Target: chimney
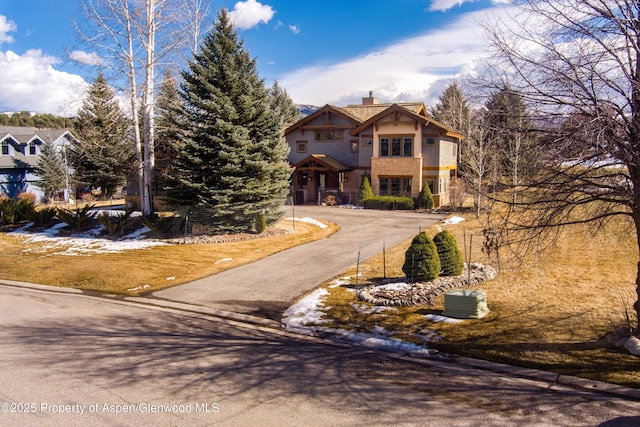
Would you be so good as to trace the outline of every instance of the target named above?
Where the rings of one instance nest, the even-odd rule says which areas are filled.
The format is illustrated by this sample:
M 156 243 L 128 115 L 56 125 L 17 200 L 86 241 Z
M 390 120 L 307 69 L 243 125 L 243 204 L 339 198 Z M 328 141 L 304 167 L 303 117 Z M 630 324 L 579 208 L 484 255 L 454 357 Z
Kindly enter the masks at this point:
M 362 105 L 375 105 L 379 104 L 379 100 L 377 98 L 373 97 L 373 91 L 369 91 L 369 97 L 365 98 L 362 98 Z

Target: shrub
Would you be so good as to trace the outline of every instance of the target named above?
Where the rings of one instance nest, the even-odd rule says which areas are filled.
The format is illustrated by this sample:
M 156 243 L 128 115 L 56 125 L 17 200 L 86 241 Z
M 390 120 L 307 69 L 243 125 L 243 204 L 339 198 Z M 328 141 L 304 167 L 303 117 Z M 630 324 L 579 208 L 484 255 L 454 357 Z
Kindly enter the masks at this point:
M 264 213 L 260 213 L 257 218 L 255 227 L 258 234 L 260 234 L 264 233 L 267 227 L 266 220 Z
M 58 209 L 57 216 L 60 220 L 67 224 L 70 227 L 76 230 L 80 231 L 88 226 L 92 221 L 93 217 L 90 211 L 95 205 L 87 204 L 82 208 L 77 207 L 73 210 L 61 208 Z
M 434 208 L 434 199 L 429 186 L 426 182 L 419 194 L 417 200 L 417 208 L 421 208 L 429 210 Z
M 33 211 L 29 219 L 31 221 L 37 226 L 40 227 L 44 226 L 52 222 L 57 213 L 57 208 L 50 206 L 46 207 L 41 207 Z
M 0 216 L 3 224 L 15 224 L 21 221 L 30 219 L 35 209 L 34 203 L 27 198 L 20 198 L 16 200 L 14 199 L 4 198 L 0 200 Z
M 457 245 L 455 238 L 447 231 L 442 231 L 434 236 L 433 241 L 437 249 L 437 252 L 440 260 L 441 268 L 440 274 L 443 276 L 458 276 L 462 274 L 464 263 L 462 255 Z
M 334 195 L 327 195 L 325 199 L 325 202 L 326 206 L 335 206 L 337 203 L 336 196 Z
M 421 232 L 412 240 L 411 244 L 405 253 L 405 261 L 402 270 L 410 281 L 430 281 L 436 279 L 441 269 L 440 261 L 436 247 L 433 241 L 426 233 Z
M 367 209 L 394 210 L 410 210 L 414 208 L 414 202 L 411 197 L 391 196 L 374 196 L 364 201 L 364 207 Z
M 37 197 L 34 193 L 28 192 L 20 192 L 22 193 L 18 194 L 18 200 L 26 199 L 27 200 L 33 204 L 35 205 L 37 198 Z
M 357 199 L 356 201 L 359 206 L 364 206 L 364 202 L 368 199 L 373 198 L 374 194 L 372 189 L 370 183 L 368 175 L 364 175 L 363 179 L 358 191 L 357 195 Z
M 104 228 L 108 232 L 109 236 L 113 236 L 117 232 L 119 231 L 121 236 L 124 236 L 126 230 L 127 230 L 131 227 L 132 221 L 130 217 L 133 211 L 128 210 L 124 211 L 118 212 L 115 216 L 105 212 L 100 213 L 97 217 L 97 219 Z

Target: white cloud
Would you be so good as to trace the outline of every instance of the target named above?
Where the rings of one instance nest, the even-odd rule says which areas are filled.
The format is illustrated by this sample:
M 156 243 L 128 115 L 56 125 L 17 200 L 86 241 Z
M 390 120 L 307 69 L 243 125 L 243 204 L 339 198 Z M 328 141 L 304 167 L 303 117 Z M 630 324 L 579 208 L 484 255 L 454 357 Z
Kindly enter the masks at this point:
M 51 56 L 43 55 L 40 50 L 30 50 L 21 56 L 11 51 L 0 52 L 0 67 L 3 71 L 0 81 L 0 105 L 4 109 L 10 111 L 31 111 L 41 113 L 50 113 L 60 115 L 74 115 L 81 102 L 88 83 L 80 76 L 56 70 L 53 65 L 59 61 Z
M 87 52 L 76 50 L 70 53 L 69 57 L 71 59 L 87 65 L 97 66 L 102 65 L 106 65 L 105 61 L 95 52 Z
M 229 15 L 232 23 L 237 27 L 241 29 L 246 29 L 251 28 L 257 25 L 261 22 L 268 23 L 275 13 L 271 6 L 262 4 L 255 0 L 247 0 L 236 3 L 233 11 L 229 12 Z
M 17 30 L 16 24 L 12 21 L 8 21 L 6 17 L 0 14 L 0 43 L 9 43 L 13 42 L 13 37 L 7 34 Z
M 322 105 L 329 103 L 340 105 L 359 102 L 371 90 L 383 102 L 422 101 L 430 105 L 436 101 L 445 82 L 475 72 L 481 58 L 487 54 L 487 47 L 481 36 L 481 28 L 479 22 L 480 12 L 465 15 L 443 28 L 409 39 L 401 41 L 380 49 L 340 63 L 315 65 L 294 71 L 278 79 L 296 103 Z
M 300 29 L 299 26 L 295 25 L 289 25 L 289 30 L 295 34 L 299 34 L 300 33 Z
M 469 2 L 473 2 L 476 0 L 434 0 L 431 5 L 429 9 L 431 11 L 446 11 L 454 7 L 459 6 L 465 3 Z

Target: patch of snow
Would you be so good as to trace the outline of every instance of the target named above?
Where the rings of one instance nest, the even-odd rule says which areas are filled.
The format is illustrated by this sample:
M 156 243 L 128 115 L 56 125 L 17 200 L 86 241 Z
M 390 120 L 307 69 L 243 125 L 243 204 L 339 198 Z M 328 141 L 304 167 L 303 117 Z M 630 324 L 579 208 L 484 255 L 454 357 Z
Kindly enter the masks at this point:
M 167 277 L 166 280 L 171 281 L 175 280 L 177 278 L 174 276 L 170 276 L 172 277 Z
M 382 313 L 386 311 L 397 311 L 397 307 L 381 306 L 371 306 L 363 304 L 359 304 L 354 302 L 349 303 L 358 313 L 367 314 L 377 314 Z
M 232 258 L 224 258 L 222 259 L 221 259 L 215 262 L 215 264 L 219 264 L 219 263 L 231 261 L 234 259 Z
M 393 283 L 390 283 L 376 286 L 375 288 L 377 289 L 393 291 L 410 290 L 412 289 L 412 285 L 404 282 L 397 282 Z
M 300 300 L 295 304 L 288 308 L 283 314 L 282 325 L 287 330 L 298 330 L 303 329 L 308 325 L 328 322 L 322 319 L 325 310 L 323 302 L 325 296 L 330 293 L 324 288 L 319 288 L 314 291 Z
M 16 237 L 23 238 L 25 243 L 38 243 L 43 246 L 38 250 L 31 249 L 32 252 L 40 252 L 57 251 L 51 255 L 77 256 L 90 254 L 109 253 L 116 253 L 128 250 L 138 250 L 156 246 L 168 245 L 167 243 L 155 241 L 141 240 L 141 236 L 150 229 L 142 229 L 125 237 L 125 240 L 112 240 L 94 237 L 101 231 L 102 227 L 91 230 L 78 236 L 70 237 L 58 237 L 59 229 L 67 225 L 63 223 L 59 223 L 49 229 L 37 233 L 27 232 L 24 228 L 16 230 L 10 234 Z
M 444 220 L 443 219 L 443 224 L 451 225 L 460 223 L 461 222 L 465 220 L 464 218 L 456 216 L 453 216 Z
M 334 280 L 330 286 L 329 284 L 329 288 L 334 288 L 350 284 L 350 277 L 348 276 L 344 277 L 342 277 Z
M 135 291 L 149 288 L 149 285 L 145 285 L 147 284 L 140 286 L 139 286 L 132 288 L 128 289 L 128 291 Z
M 285 219 L 287 220 L 292 220 L 307 223 L 318 226 L 320 228 L 327 228 L 327 225 L 320 222 L 312 218 L 308 217 L 298 218 L 299 217 L 294 218 L 290 217 Z
M 451 318 L 444 316 L 432 314 L 427 314 L 425 317 L 433 322 L 440 323 L 440 322 L 445 323 L 451 323 L 455 324 L 463 322 L 463 320 L 461 319 L 457 319 Z

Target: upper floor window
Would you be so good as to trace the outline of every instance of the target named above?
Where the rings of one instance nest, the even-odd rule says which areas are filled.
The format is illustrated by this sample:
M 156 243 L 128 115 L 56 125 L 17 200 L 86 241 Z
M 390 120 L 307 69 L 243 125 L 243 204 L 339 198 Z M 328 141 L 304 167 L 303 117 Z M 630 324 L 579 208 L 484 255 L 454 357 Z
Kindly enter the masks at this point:
M 411 196 L 411 192 L 412 178 L 386 177 L 388 178 L 379 178 L 379 195 Z
M 315 141 L 342 141 L 343 139 L 343 131 L 317 131 L 314 133 L 314 137 Z
M 380 146 L 379 157 L 413 157 L 413 137 L 380 137 Z
M 306 153 L 307 151 L 307 141 L 296 141 L 297 151 L 299 153 Z
M 2 141 L 1 150 L 1 155 L 9 155 L 9 141 L 6 139 Z
M 424 144 L 427 145 L 435 145 L 436 143 L 436 138 L 434 137 L 424 137 Z
M 37 145 L 35 141 L 31 141 L 28 147 L 29 155 L 37 155 Z

